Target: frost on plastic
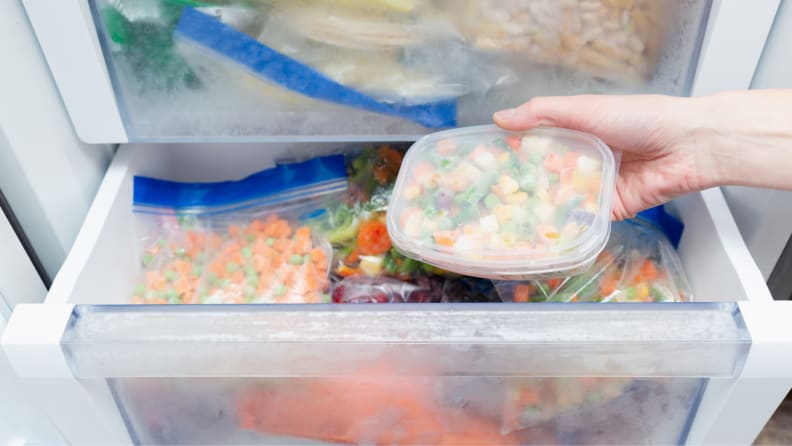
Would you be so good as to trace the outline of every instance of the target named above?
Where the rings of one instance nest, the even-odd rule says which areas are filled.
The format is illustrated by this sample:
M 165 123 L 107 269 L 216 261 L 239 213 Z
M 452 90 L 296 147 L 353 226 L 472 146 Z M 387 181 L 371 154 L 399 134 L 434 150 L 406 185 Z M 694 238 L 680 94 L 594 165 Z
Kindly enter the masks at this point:
M 522 282 L 496 282 L 496 287 L 502 300 L 510 302 L 681 302 L 693 300 L 692 291 L 678 256 L 670 243 L 661 232 L 648 224 L 640 221 L 626 221 L 613 224 L 609 242 L 592 267 L 584 273 L 570 277 Z
M 175 36 L 186 11 L 198 12 L 295 60 L 343 86 L 383 104 L 400 104 L 405 107 L 450 100 L 455 106 L 443 120 L 429 121 L 446 126 L 480 124 L 489 120 L 493 111 L 515 105 L 538 94 L 617 93 L 642 92 L 684 94 L 688 91 L 709 2 L 705 0 L 663 1 L 639 0 L 380 0 L 376 1 L 282 0 L 256 1 L 92 0 L 110 74 L 132 140 L 156 140 L 176 138 L 265 138 L 307 135 L 369 139 L 373 136 L 414 137 L 428 131 L 427 121 L 376 109 L 340 104 L 313 96 L 309 90 L 283 88 L 219 51 L 196 49 Z M 255 57 L 258 50 L 248 46 L 246 56 Z

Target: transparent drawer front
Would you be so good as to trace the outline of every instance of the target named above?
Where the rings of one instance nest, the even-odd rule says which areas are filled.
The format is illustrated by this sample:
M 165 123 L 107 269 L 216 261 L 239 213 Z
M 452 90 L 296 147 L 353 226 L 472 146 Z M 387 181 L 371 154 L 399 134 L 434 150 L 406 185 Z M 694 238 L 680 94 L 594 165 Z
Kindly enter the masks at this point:
M 92 9 L 130 141 L 219 139 L 223 140 L 321 137 L 345 139 L 408 139 L 435 129 L 489 122 L 491 113 L 537 95 L 612 92 L 645 92 L 687 94 L 711 4 L 710 0 L 486 0 L 264 0 L 260 1 L 164 0 L 91 0 Z
M 78 379 L 107 380 L 134 440 L 146 444 L 340 443 L 345 444 L 585 444 L 683 443 L 704 387 L 712 380 L 734 380 L 741 371 L 751 342 L 735 304 L 514 304 L 421 305 L 183 306 L 77 306 L 63 340 L 63 348 Z

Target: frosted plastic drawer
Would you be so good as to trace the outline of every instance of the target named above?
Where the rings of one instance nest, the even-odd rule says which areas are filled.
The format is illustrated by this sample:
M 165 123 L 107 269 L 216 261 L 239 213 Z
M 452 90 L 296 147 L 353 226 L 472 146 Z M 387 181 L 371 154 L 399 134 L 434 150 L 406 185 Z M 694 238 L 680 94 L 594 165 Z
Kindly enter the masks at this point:
M 487 123 L 494 111 L 517 104 L 535 95 L 590 93 L 658 93 L 688 95 L 711 4 L 709 0 L 662 1 L 568 0 L 415 0 L 381 1 L 280 0 L 264 1 L 90 0 L 91 10 L 121 116 L 129 141 L 270 140 L 274 139 L 405 140 L 438 128 Z
M 52 387 L 90 400 L 79 406 L 107 422 L 79 434 L 100 442 L 208 444 L 376 442 L 456 444 L 466 435 L 485 445 L 499 442 L 588 444 L 685 443 L 706 389 L 732 386 L 741 375 L 752 341 L 736 301 L 770 301 L 764 281 L 741 239 L 718 189 L 680 199 L 674 205 L 686 225 L 679 252 L 699 303 L 666 304 L 478 304 L 259 306 L 222 305 L 166 306 L 128 305 L 138 266 L 131 204 L 133 175 L 142 174 L 181 180 L 216 180 L 239 177 L 272 165 L 273 160 L 292 154 L 319 154 L 332 149 L 334 144 L 282 145 L 198 145 L 122 145 L 102 184 L 81 231 L 41 310 L 38 324 L 57 337 L 56 346 L 28 339 L 22 344 L 4 338 L 4 346 L 18 371 L 69 374 L 76 387 Z M 615 385 L 620 391 L 602 401 L 588 394 L 546 395 L 539 406 L 554 409 L 515 419 L 508 395 L 537 387 L 575 388 L 592 384 L 596 396 Z M 350 427 L 318 409 L 336 404 L 350 412 L 367 406 L 373 411 Z M 421 419 L 403 408 L 405 404 L 431 414 L 432 424 L 406 428 Z M 23 320 L 36 309 L 17 310 L 15 328 L 31 326 Z M 381 437 L 389 431 L 402 436 L 400 441 Z M 286 403 L 276 411 L 269 398 Z M 392 403 L 395 388 L 402 403 Z M 17 329 L 9 337 L 21 340 Z

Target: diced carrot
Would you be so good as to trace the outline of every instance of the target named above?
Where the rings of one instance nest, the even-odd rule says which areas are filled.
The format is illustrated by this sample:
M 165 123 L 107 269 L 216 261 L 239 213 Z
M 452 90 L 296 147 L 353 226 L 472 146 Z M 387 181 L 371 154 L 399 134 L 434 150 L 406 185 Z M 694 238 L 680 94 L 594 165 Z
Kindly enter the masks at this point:
M 282 253 L 288 251 L 288 250 L 291 246 L 291 241 L 287 239 L 283 238 L 279 238 L 274 241 L 273 248 L 277 251 L 281 252 Z
M 546 282 L 551 289 L 554 290 L 558 287 L 561 282 L 561 278 L 550 278 L 552 279 L 547 279 Z
M 652 260 L 646 259 L 641 267 L 641 274 L 646 281 L 651 282 L 657 279 L 657 270 L 656 266 Z
M 301 227 L 296 231 L 295 236 L 295 243 L 294 248 L 295 254 L 299 254 L 302 255 L 306 254 L 310 251 L 312 246 L 311 233 L 309 227 Z
M 569 151 L 564 154 L 563 161 L 564 166 L 573 170 L 576 168 L 578 157 L 579 159 L 579 153 L 574 151 Z
M 566 185 L 572 185 L 573 178 L 575 170 L 569 167 L 565 167 L 561 169 L 560 176 L 560 180 L 561 184 Z
M 307 291 L 317 291 L 319 283 L 317 272 L 315 267 L 312 262 L 308 262 L 305 266 L 304 271 L 304 279 L 305 287 Z
M 518 136 L 509 136 L 505 138 L 507 145 L 513 150 L 517 152 L 521 150 L 522 143 L 521 142 L 521 138 Z
M 445 246 L 450 247 L 455 244 L 455 236 L 454 232 L 450 231 L 435 231 L 433 236 L 436 243 L 441 246 Z
M 546 170 L 556 173 L 560 173 L 563 163 L 561 156 L 554 152 L 550 152 L 546 154 L 544 161 L 544 166 Z
M 437 149 L 440 154 L 445 155 L 450 155 L 456 152 L 457 148 L 457 145 L 455 140 L 448 138 L 447 139 L 443 139 L 438 142 Z
M 310 255 L 311 259 L 315 264 L 319 265 L 323 265 L 327 263 L 327 256 L 322 248 L 316 247 L 311 250 Z
M 612 295 L 615 291 L 618 284 L 617 280 L 611 277 L 605 277 L 600 282 L 600 294 L 602 298 L 605 298 Z
M 536 388 L 530 387 L 525 387 L 520 389 L 519 400 L 520 403 L 526 405 L 535 405 L 540 403 L 540 397 L 539 393 Z
M 142 296 L 134 296 L 131 301 L 132 304 L 144 304 L 145 302 Z
M 237 224 L 230 224 L 228 228 L 228 232 L 231 237 L 234 238 L 238 238 L 242 232 L 240 228 Z
M 426 162 L 420 162 L 414 169 L 414 173 L 413 177 L 420 181 L 427 176 L 432 174 L 435 169 L 430 163 Z
M 392 245 L 387 230 L 386 224 L 378 220 L 371 220 L 360 223 L 357 241 L 360 254 L 367 255 L 380 255 L 385 253 L 390 250 Z
M 151 299 L 146 303 L 151 304 L 166 304 L 168 303 L 165 299 L 157 298 L 153 298 L 155 299 Z
M 349 264 L 354 264 L 360 261 L 360 254 L 358 250 L 354 248 L 344 260 L 344 263 Z
M 533 288 L 531 284 L 519 284 L 515 286 L 514 293 L 514 299 L 513 297 L 514 302 L 525 303 L 529 302 L 530 296 L 532 294 Z

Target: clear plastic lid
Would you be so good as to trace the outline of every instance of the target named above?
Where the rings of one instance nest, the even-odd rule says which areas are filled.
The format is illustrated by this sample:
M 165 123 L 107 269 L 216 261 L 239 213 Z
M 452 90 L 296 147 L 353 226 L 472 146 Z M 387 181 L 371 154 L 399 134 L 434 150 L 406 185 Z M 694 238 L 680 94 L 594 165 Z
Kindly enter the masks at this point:
M 406 155 L 395 186 L 388 212 L 388 230 L 395 245 L 407 255 L 450 271 L 478 277 L 515 279 L 570 275 L 589 267 L 607 242 L 610 233 L 611 209 L 618 160 L 603 142 L 589 134 L 557 128 L 539 128 L 524 132 L 507 132 L 494 125 L 462 128 L 430 134 L 417 141 Z

